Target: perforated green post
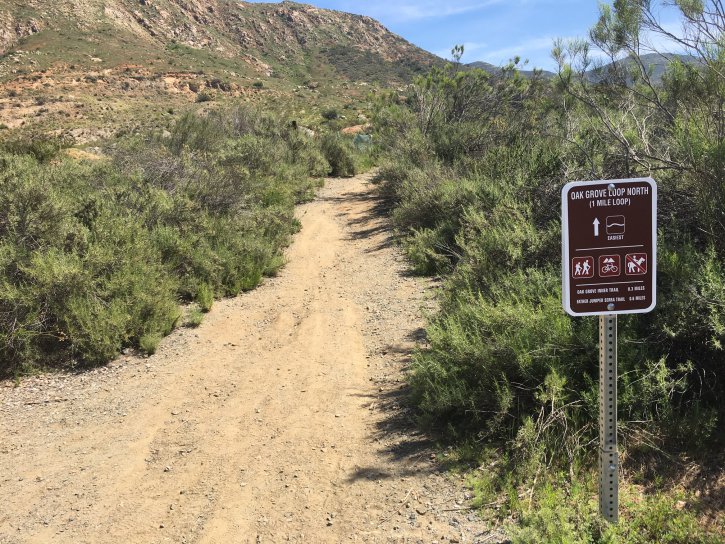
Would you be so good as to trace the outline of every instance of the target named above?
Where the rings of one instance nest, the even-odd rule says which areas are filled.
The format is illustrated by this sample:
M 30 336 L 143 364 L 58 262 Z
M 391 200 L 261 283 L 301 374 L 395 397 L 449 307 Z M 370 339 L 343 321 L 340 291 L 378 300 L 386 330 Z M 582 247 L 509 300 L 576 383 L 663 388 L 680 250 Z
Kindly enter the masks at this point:
M 602 315 L 600 319 L 600 359 L 599 404 L 600 448 L 599 464 L 600 478 L 600 514 L 608 521 L 612 523 L 618 523 L 618 470 L 619 466 L 617 434 L 617 315 Z

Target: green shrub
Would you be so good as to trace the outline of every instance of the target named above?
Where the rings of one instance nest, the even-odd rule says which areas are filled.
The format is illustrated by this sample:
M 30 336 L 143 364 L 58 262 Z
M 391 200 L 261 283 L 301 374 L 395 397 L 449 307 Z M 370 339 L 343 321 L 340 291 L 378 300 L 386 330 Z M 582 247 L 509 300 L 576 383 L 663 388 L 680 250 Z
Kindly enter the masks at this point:
M 269 174 L 283 161 L 286 150 L 281 143 L 274 140 L 254 135 L 243 135 L 229 142 L 222 152 L 221 162 L 226 166 L 236 165 L 260 173 Z
M 347 177 L 355 175 L 355 161 L 352 147 L 349 140 L 337 134 L 327 134 L 322 138 L 321 145 L 322 152 L 330 167 L 329 175 L 336 177 Z
M 187 113 L 177 120 L 171 130 L 171 136 L 167 144 L 170 152 L 178 156 L 186 145 L 192 150 L 209 151 L 215 150 L 221 145 L 225 138 L 226 134 L 220 131 L 219 123 L 211 116 L 202 116 L 192 113 Z
M 283 263 L 282 249 L 300 225 L 293 215 L 293 205 L 309 197 L 317 183 L 308 177 L 322 153 L 313 143 L 298 143 L 282 121 L 252 110 L 239 109 L 204 115 L 184 115 L 166 138 L 152 136 L 127 138 L 109 148 L 112 161 L 78 162 L 68 159 L 49 161 L 19 146 L 9 146 L 18 153 L 0 152 L 0 374 L 26 373 L 40 366 L 70 366 L 103 364 L 128 345 L 152 353 L 158 341 L 176 325 L 181 315 L 178 300 L 197 301 L 200 310 L 209 310 L 215 296 L 233 295 L 258 285 L 264 274 L 274 274 Z
M 534 433 L 550 458 L 575 445 L 568 441 L 577 435 L 584 443 L 595 434 L 587 422 L 595 419 L 596 335 L 591 320 L 566 318 L 560 307 L 560 188 L 571 175 L 592 176 L 597 169 L 608 171 L 625 164 L 621 149 L 604 144 L 604 137 L 592 138 L 592 131 L 601 128 L 580 110 L 565 119 L 577 119 L 576 141 L 541 136 L 541 125 L 560 135 L 575 125 L 560 124 L 563 114 L 549 100 L 560 100 L 559 89 L 534 79 L 523 80 L 511 65 L 495 75 L 438 68 L 416 82 L 406 103 L 393 96 L 382 96 L 375 116 L 376 144 L 384 156 L 378 182 L 382 193 L 394 204 L 393 217 L 415 272 L 448 275 L 441 295 L 441 309 L 428 326 L 429 348 L 417 354 L 411 376 L 415 398 L 424 420 L 459 433 L 487 434 L 511 444 L 525 442 L 531 425 L 538 431 L 547 408 L 540 388 L 561 379 L 572 407 L 563 414 L 566 425 L 557 426 L 558 440 Z M 724 283 L 722 222 L 713 220 L 717 199 L 705 199 L 703 191 L 717 195 L 721 176 L 690 172 L 683 176 L 659 171 L 661 231 L 658 273 L 659 301 L 656 313 L 620 318 L 620 410 L 631 420 L 641 421 L 639 430 L 625 429 L 624 444 L 633 448 L 644 431 L 669 445 L 705 444 L 723 424 L 724 379 L 702 380 L 702 376 L 720 376 L 725 326 L 723 310 Z M 688 438 L 682 431 L 691 426 L 693 412 L 707 422 Z M 532 459 L 541 453 L 531 446 Z M 586 91 L 595 94 L 605 88 Z
M 149 333 L 151 334 L 146 334 L 140 338 L 139 342 L 139 346 L 142 351 L 149 355 L 153 355 L 155 353 L 162 338 L 161 334 L 155 333 Z
M 5 368 L 36 364 L 42 359 L 50 362 L 63 357 L 87 363 L 105 362 L 123 346 L 137 342 L 146 333 L 168 332 L 179 315 L 173 297 L 176 281 L 168 276 L 149 237 L 138 220 L 119 215 L 112 199 L 79 201 L 75 196 L 84 176 L 100 173 L 66 162 L 56 166 L 40 167 L 29 160 L 6 159 L 10 178 L 3 179 L 6 213 L 0 221 L 7 229 L 1 232 L 3 243 L 2 280 L 5 287 L 1 303 L 10 310 L 0 327 L 8 341 L 1 357 Z
M 648 497 L 644 500 L 625 505 L 624 522 L 616 526 L 608 527 L 601 538 L 605 542 L 615 544 L 715 544 L 722 542 L 721 536 L 707 531 L 700 527 L 694 511 L 685 509 L 679 510 L 675 506 L 680 497 L 669 494 L 662 494 Z
M 569 380 L 568 387 L 590 390 L 592 386 L 586 377 L 594 365 L 585 358 L 593 351 L 583 349 L 580 355 L 571 349 L 579 343 L 578 335 L 569 319 L 561 311 L 558 274 L 556 270 L 541 271 L 530 269 L 513 275 L 492 290 L 490 297 L 471 290 L 457 293 L 428 327 L 429 348 L 415 356 L 411 377 L 416 399 L 426 418 L 433 422 L 450 422 L 500 437 L 514 437 L 526 414 L 534 414 L 541 405 L 537 390 L 555 368 Z M 571 369 L 581 368 L 582 374 L 572 376 Z M 576 418 L 576 410 L 572 409 L 571 417 Z
M 204 317 L 204 313 L 201 309 L 197 307 L 193 307 L 189 312 L 186 323 L 187 326 L 193 328 L 200 326 L 203 321 Z
M 214 300 L 214 293 L 212 288 L 206 283 L 201 283 L 198 288 L 196 295 L 196 301 L 201 311 L 205 313 L 210 311 L 212 307 Z
M 413 228 L 413 233 L 406 242 L 405 251 L 407 256 L 411 263 L 414 273 L 421 275 L 433 275 L 439 273 L 445 273 L 451 269 L 451 262 L 449 256 L 451 250 L 447 244 L 447 237 L 443 231 L 443 229 L 438 228 L 434 229 L 423 228 L 419 230 Z
M 0 150 L 9 153 L 17 155 L 29 155 L 41 162 L 48 162 L 57 156 L 60 151 L 73 145 L 72 140 L 67 137 L 60 137 L 40 135 L 35 135 L 26 137 L 12 138 L 0 143 Z
M 521 520 L 518 527 L 513 528 L 512 544 L 678 544 L 715 544 L 721 540 L 716 534 L 707 532 L 699 526 L 694 512 L 674 508 L 679 497 L 668 494 L 660 494 L 653 497 L 638 498 L 634 501 L 628 499 L 626 486 L 619 524 L 615 525 L 607 524 L 601 519 L 591 486 L 578 483 L 571 486 L 558 481 L 556 487 L 550 483 L 539 488 L 535 494 L 535 501 L 531 508 L 520 505 Z
M 619 316 L 619 409 L 621 446 L 628 453 L 662 450 L 706 457 L 710 450 L 721 450 L 725 412 L 725 376 L 722 363 L 725 338 L 725 237 L 723 217 L 725 186 L 722 134 L 722 43 L 691 51 L 698 62 L 673 62 L 661 82 L 655 81 L 637 52 L 643 26 L 661 35 L 651 3 L 621 2 L 603 8 L 589 45 L 579 41 L 554 47 L 561 74 L 552 81 L 519 75 L 514 63 L 490 74 L 449 65 L 417 79 L 406 97 L 382 95 L 375 116 L 376 146 L 383 157 L 377 183 L 393 207 L 393 218 L 415 272 L 445 275 L 438 312 L 431 316 L 427 328 L 428 345 L 415 354 L 409 379 L 421 421 L 455 438 L 495 446 L 515 467 L 496 475 L 496 494 L 534 487 L 543 475 L 595 464 L 597 431 L 597 324 L 594 318 L 571 318 L 561 310 L 560 190 L 566 181 L 654 176 L 658 183 L 658 307 L 650 314 Z M 666 508 L 652 498 L 640 512 L 633 507 L 629 521 L 643 536 L 639 538 L 622 523 L 619 532 L 583 520 L 589 518 L 551 487 L 540 496 L 539 509 L 525 514 L 517 542 L 702 542 L 688 514 L 665 516 Z M 684 27 L 691 37 L 722 33 L 722 25 L 708 3 L 681 6 Z M 613 59 L 630 56 L 600 72 L 601 81 L 590 83 L 591 44 Z
M 336 109 L 327 109 L 322 112 L 322 117 L 327 120 L 330 121 L 338 119 L 340 115 Z
M 538 503 L 533 511 L 525 512 L 521 519 L 520 526 L 514 532 L 511 544 L 593 544 L 600 540 L 593 535 L 600 533 L 603 523 L 598 521 L 598 514 L 594 502 L 585 491 L 577 488 L 573 489 L 570 496 L 548 484 L 539 492 Z
M 293 164 L 301 166 L 305 170 L 307 175 L 320 178 L 327 176 L 330 171 L 330 165 L 323 155 L 322 151 L 313 139 L 293 129 L 283 135 L 286 141 L 290 155 L 290 159 Z

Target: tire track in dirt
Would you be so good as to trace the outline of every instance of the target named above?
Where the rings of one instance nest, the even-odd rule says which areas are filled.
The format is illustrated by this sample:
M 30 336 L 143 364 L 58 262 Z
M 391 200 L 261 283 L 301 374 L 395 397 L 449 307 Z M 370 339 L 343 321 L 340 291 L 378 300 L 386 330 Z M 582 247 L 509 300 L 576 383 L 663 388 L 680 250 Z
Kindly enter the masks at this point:
M 466 499 L 461 483 L 443 475 L 426 438 L 414 431 L 403 405 L 403 374 L 410 352 L 421 337 L 421 307 L 428 305 L 428 280 L 406 277 L 404 260 L 391 242 L 389 227 L 367 175 L 345 180 L 331 179 L 316 200 L 298 209 L 303 228 L 287 252 L 288 266 L 253 292 L 217 303 L 200 328 L 175 331 L 150 359 L 126 355 L 104 368 L 84 373 L 28 378 L 17 388 L 0 383 L 0 542 L 200 542 L 462 542 L 493 541 L 480 521 L 464 509 Z

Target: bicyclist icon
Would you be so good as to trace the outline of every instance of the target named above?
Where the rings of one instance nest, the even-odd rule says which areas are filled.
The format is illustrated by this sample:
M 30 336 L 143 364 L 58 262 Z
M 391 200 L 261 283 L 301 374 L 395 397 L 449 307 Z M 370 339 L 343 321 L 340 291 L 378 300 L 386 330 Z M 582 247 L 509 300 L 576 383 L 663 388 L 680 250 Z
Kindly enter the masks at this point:
M 601 255 L 598 260 L 599 268 L 599 277 L 608 277 L 619 276 L 622 270 L 621 263 L 621 255 Z

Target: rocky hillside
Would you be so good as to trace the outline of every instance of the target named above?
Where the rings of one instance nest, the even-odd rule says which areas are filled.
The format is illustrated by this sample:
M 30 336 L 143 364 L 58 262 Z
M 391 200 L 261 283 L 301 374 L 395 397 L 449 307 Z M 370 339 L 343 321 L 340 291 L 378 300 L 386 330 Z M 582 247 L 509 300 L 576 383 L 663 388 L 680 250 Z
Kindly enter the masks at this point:
M 0 123 L 11 128 L 36 124 L 41 117 L 49 128 L 83 124 L 82 120 L 112 124 L 114 120 L 130 117 L 145 120 L 159 117 L 157 109 L 147 107 L 165 103 L 171 109 L 186 102 L 220 100 L 230 96 L 280 102 L 281 95 L 289 98 L 289 107 L 309 103 L 314 111 L 355 101 L 369 93 L 368 84 L 385 87 L 402 85 L 442 60 L 402 39 L 371 18 L 290 2 L 264 4 L 225 0 L 17 0 L 0 0 L 0 82 L 5 92 L 0 92 Z
M 436 58 L 388 31 L 383 25 L 369 17 L 322 9 L 309 5 L 288 2 L 264 4 L 225 0 L 64 0 L 49 3 L 43 0 L 4 1 L 0 31 L 0 53 L 4 53 L 23 39 L 50 28 L 90 33 L 106 24 L 131 33 L 139 39 L 152 44 L 164 45 L 172 40 L 196 48 L 206 48 L 226 56 L 257 52 L 271 56 L 271 60 L 286 61 L 291 57 L 301 58 L 301 54 L 312 47 L 349 46 L 375 54 L 385 61 L 398 61 L 402 59 L 430 64 Z

